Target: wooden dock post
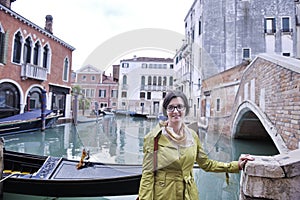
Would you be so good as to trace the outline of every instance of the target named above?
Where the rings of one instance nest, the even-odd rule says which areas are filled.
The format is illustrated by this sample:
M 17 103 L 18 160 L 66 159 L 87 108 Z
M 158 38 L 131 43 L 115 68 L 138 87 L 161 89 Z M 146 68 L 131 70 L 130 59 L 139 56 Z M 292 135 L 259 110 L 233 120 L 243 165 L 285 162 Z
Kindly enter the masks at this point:
M 45 127 L 46 125 L 45 113 L 46 109 L 46 90 L 44 89 L 42 89 L 42 95 L 41 110 L 41 119 L 42 123 L 41 127 L 41 131 L 43 131 L 47 128 Z
M 78 95 L 76 92 L 74 95 L 74 100 L 73 107 L 74 105 L 73 110 L 73 122 L 75 126 L 77 126 L 77 122 L 78 108 Z
M 2 178 L 2 174 L 4 169 L 4 159 L 3 154 L 4 144 L 4 140 L 2 136 L 0 139 L 0 180 L 2 180 L 3 176 Z M 1 182 L 0 185 L 0 199 L 2 200 L 3 198 L 3 182 Z

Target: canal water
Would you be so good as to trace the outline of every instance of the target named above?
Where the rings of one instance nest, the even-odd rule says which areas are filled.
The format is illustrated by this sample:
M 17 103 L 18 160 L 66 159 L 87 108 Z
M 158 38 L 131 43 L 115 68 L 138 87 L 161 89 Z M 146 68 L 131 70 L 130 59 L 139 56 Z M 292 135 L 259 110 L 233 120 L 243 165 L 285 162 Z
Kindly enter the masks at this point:
M 159 122 L 156 120 L 148 120 L 126 116 L 106 116 L 100 120 L 86 123 L 80 123 L 76 126 L 70 123 L 60 125 L 42 132 L 38 131 L 36 132 L 19 134 L 11 136 L 4 136 L 5 144 L 5 149 L 21 152 L 43 155 L 48 155 L 79 160 L 81 156 L 82 149 L 84 148 L 90 151 L 90 161 L 94 161 L 108 163 L 133 164 L 141 164 L 143 157 L 142 151 L 143 147 L 143 137 Z M 225 162 L 238 159 L 241 154 L 249 153 L 255 155 L 274 155 L 279 153 L 271 141 L 255 141 L 230 139 L 218 133 L 209 133 L 201 132 L 200 137 L 204 148 L 210 158 Z M 240 174 L 230 174 L 229 184 L 226 183 L 224 173 L 213 173 L 205 172 L 199 168 L 194 170 L 195 177 L 199 190 L 199 196 L 201 200 L 239 200 L 239 184 Z M 113 197 L 59 198 L 34 196 L 4 193 L 4 199 L 11 200 L 18 200 L 22 199 L 27 200 L 45 200 L 51 199 L 68 200 L 72 199 L 79 200 L 85 200 L 89 199 L 94 200 L 128 200 L 135 199 L 137 195 Z

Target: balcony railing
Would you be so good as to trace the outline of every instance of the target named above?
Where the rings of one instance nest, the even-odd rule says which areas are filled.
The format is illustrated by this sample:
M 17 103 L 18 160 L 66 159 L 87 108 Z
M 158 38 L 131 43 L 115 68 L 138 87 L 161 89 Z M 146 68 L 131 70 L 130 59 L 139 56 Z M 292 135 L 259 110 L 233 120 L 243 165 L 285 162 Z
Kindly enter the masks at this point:
M 280 30 L 282 31 L 280 32 L 285 33 L 292 33 L 293 31 L 293 29 L 291 28 L 285 28 Z
M 42 67 L 38 66 L 28 63 L 27 64 L 23 64 L 21 70 L 21 78 L 25 80 L 25 79 L 29 78 L 33 79 L 40 80 L 44 81 L 47 80 L 47 69 Z
M 190 82 L 191 80 L 191 72 L 188 72 L 184 74 L 182 78 L 182 82 Z
M 142 85 L 141 88 L 141 90 L 146 91 L 167 91 L 170 86 L 165 86 L 151 85 Z

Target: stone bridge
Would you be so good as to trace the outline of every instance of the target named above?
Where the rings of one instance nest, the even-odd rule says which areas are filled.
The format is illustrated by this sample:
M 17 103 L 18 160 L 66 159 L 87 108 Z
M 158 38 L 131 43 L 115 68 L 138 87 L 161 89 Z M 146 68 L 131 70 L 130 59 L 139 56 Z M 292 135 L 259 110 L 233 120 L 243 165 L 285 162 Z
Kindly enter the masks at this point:
M 273 55 L 262 54 L 255 59 L 244 71 L 238 89 L 233 108 L 234 115 L 231 116 L 231 136 L 235 138 L 262 138 L 270 136 L 280 153 L 279 155 L 271 156 L 255 156 L 256 160 L 247 164 L 245 169 L 242 174 L 241 182 L 240 199 L 300 199 L 300 144 L 299 140 L 300 136 L 300 61 L 295 59 Z
M 277 55 L 261 54 L 254 59 L 250 64 L 242 65 L 236 67 L 203 81 L 203 91 L 204 100 L 200 120 L 198 120 L 198 125 L 202 129 L 222 133 L 233 138 L 254 139 L 262 140 L 271 138 L 280 154 L 273 156 L 254 156 L 256 160 L 248 163 L 242 173 L 240 185 L 240 200 L 265 199 L 300 199 L 300 107 L 300 60 Z
M 247 67 L 242 76 L 238 91 L 234 103 L 233 110 L 231 132 L 231 136 L 235 138 L 260 138 L 269 135 L 280 152 L 286 152 L 290 150 L 294 150 L 299 148 L 300 144 L 299 140 L 300 136 L 300 61 L 295 59 L 281 56 L 261 54 Z

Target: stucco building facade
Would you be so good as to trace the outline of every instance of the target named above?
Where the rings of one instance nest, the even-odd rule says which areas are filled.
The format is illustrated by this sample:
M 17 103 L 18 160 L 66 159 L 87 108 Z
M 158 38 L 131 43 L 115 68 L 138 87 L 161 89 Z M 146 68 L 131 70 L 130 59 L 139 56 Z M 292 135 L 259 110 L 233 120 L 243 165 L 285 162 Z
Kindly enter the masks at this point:
M 120 110 L 133 111 L 139 113 L 143 113 L 151 115 L 158 115 L 161 111 L 161 102 L 164 97 L 168 91 L 174 89 L 174 82 L 175 72 L 173 63 L 173 59 L 169 58 L 162 58 L 140 57 L 135 57 L 131 59 L 125 59 L 120 61 L 119 83 L 118 108 Z

